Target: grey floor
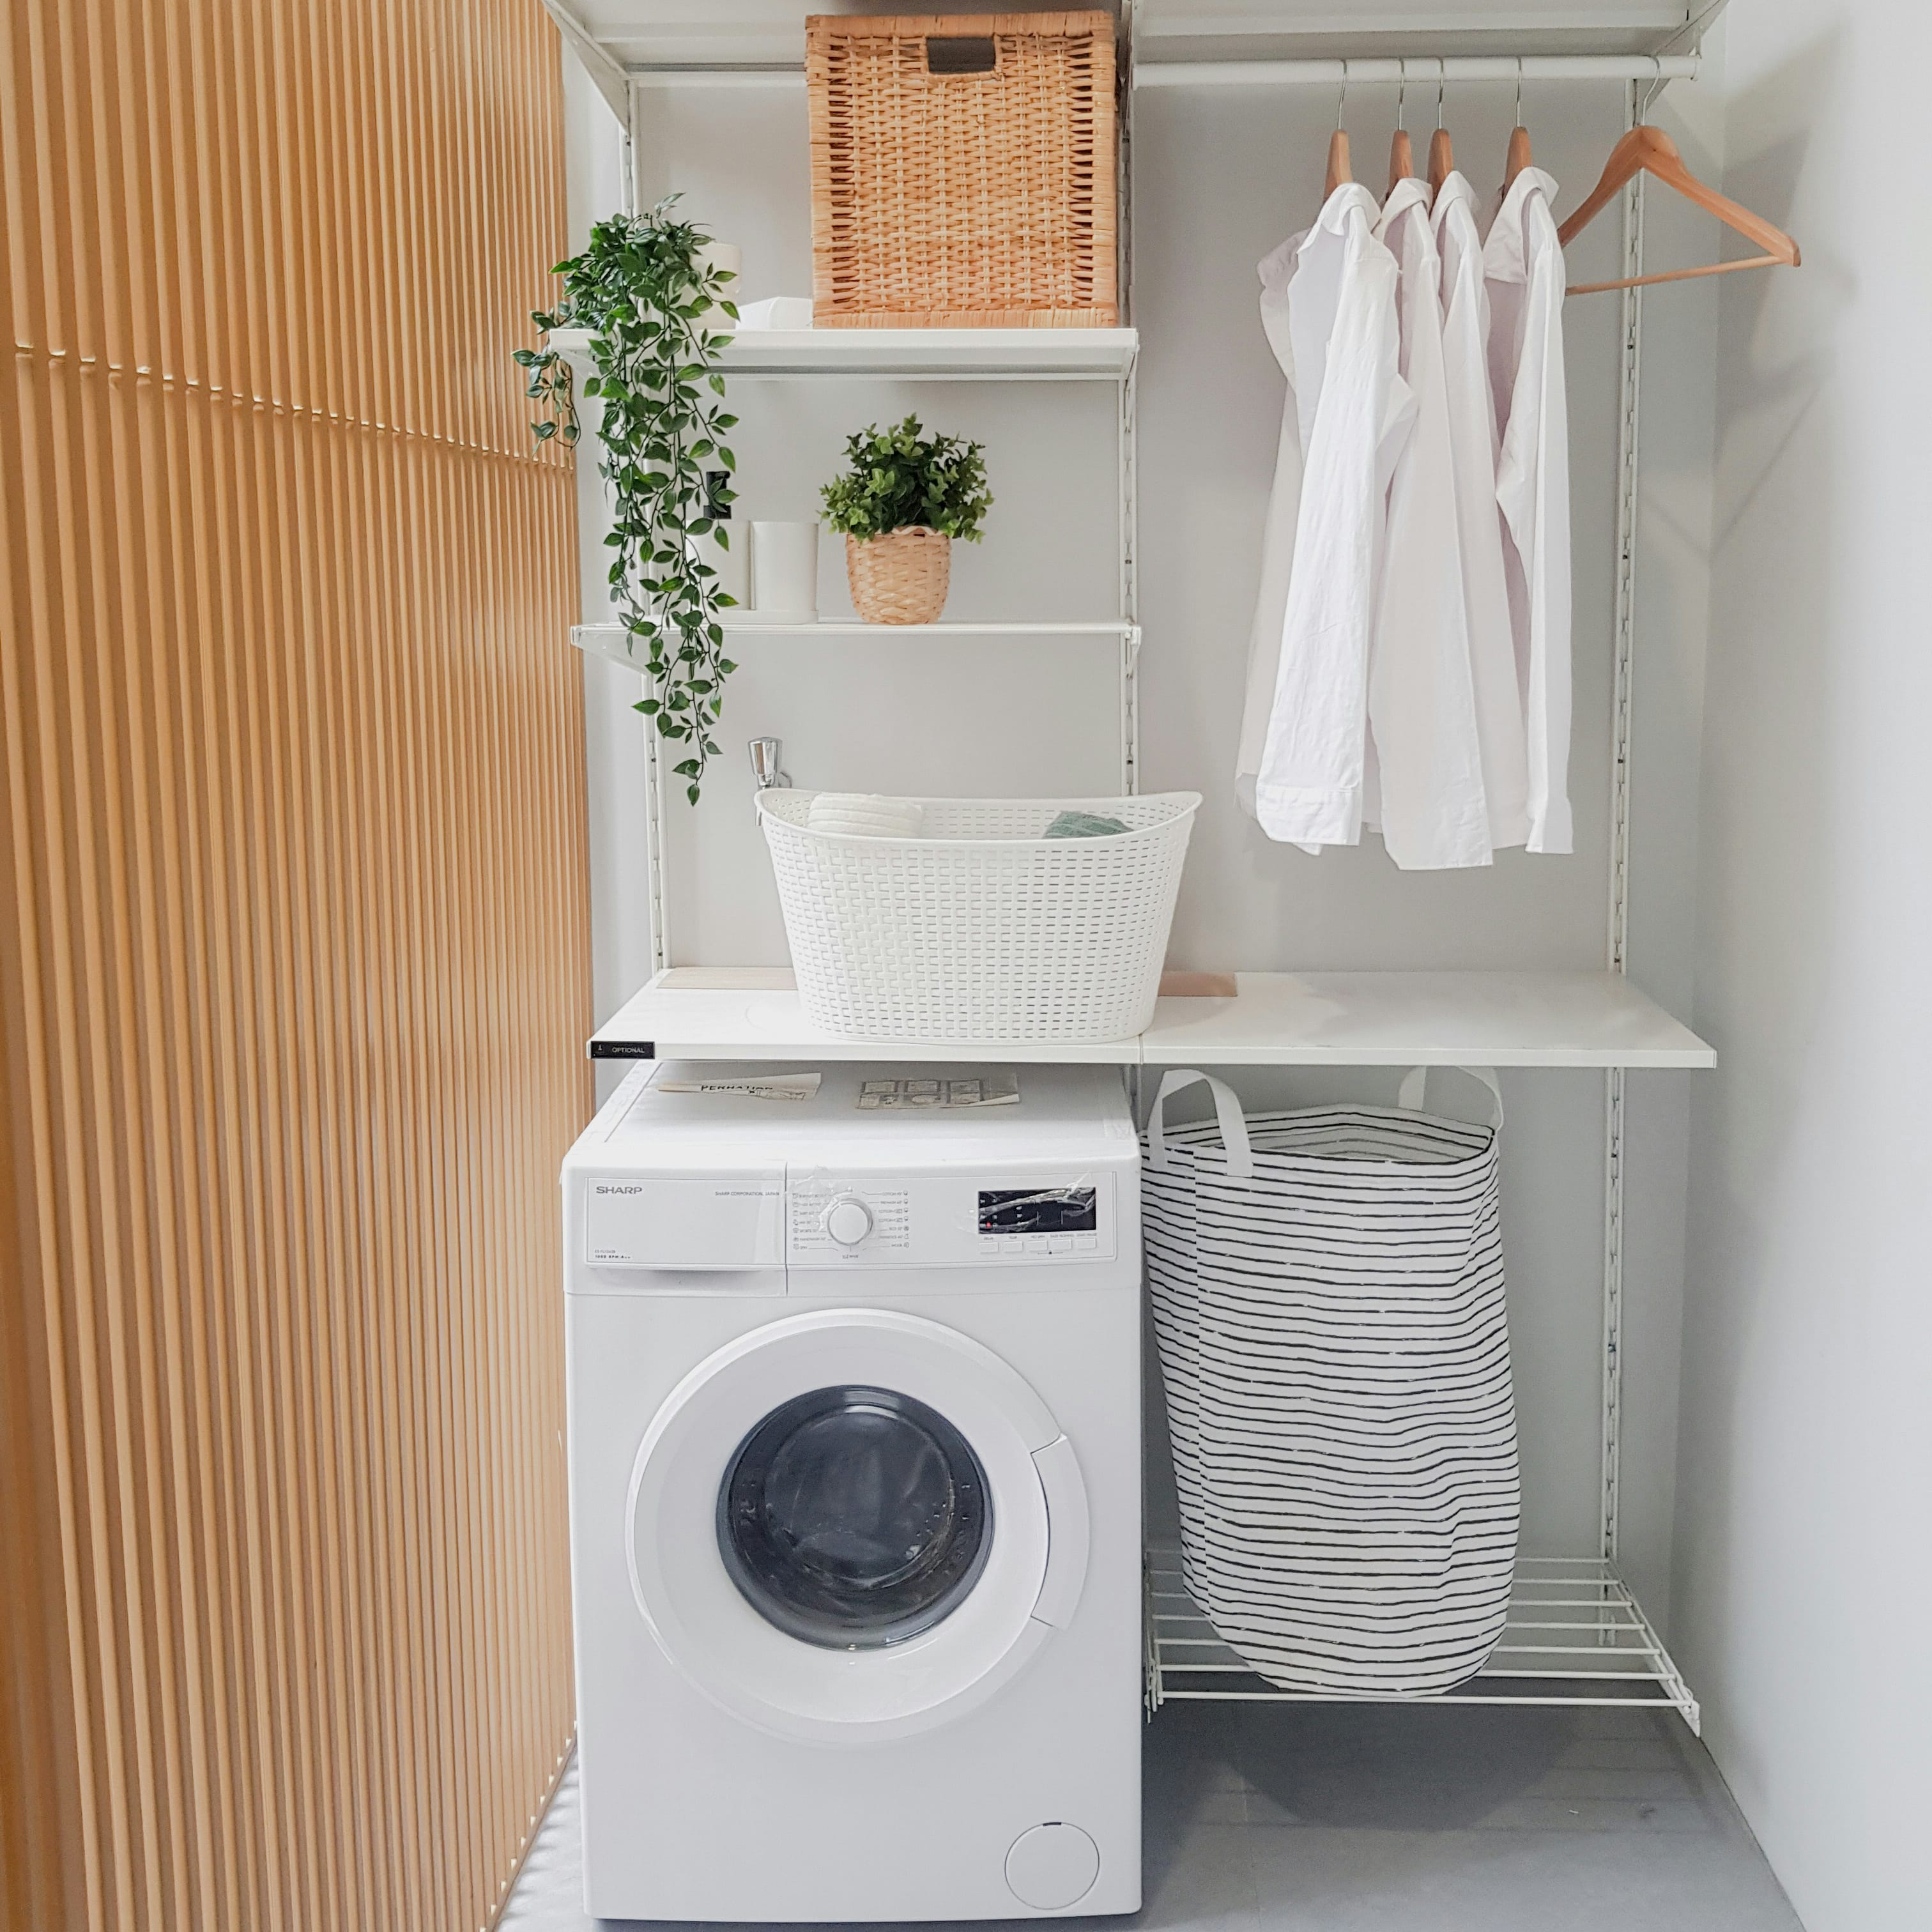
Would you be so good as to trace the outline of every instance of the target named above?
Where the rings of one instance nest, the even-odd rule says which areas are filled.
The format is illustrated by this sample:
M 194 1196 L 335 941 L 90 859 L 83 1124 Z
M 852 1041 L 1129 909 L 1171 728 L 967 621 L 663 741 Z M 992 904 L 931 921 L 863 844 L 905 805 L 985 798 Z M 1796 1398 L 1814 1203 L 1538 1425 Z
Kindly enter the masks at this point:
M 1145 1909 L 1126 1925 L 1215 1932 L 1803 1932 L 1706 1752 L 1675 1717 L 1634 1711 L 1168 1705 L 1148 1727 L 1146 1764 Z M 500 1923 L 516 1932 L 586 1932 L 577 1868 L 578 1817 L 573 1765 Z

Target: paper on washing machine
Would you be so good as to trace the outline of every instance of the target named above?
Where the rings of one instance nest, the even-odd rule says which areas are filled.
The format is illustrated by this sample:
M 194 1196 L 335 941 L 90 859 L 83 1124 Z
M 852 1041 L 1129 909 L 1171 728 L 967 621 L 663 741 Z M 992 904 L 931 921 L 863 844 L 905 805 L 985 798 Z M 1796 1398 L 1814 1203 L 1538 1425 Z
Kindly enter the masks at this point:
M 815 1072 L 706 1078 L 655 1078 L 652 1084 L 659 1092 L 674 1094 L 742 1094 L 757 1098 L 800 1102 L 817 1095 L 823 1076 Z

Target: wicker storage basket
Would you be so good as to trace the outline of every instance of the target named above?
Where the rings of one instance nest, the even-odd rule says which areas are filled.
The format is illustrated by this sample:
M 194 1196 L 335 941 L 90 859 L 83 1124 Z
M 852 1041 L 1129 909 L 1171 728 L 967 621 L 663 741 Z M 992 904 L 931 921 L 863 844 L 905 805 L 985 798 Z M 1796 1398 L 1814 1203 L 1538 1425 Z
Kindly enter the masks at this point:
M 1109 14 L 1084 13 L 875 18 L 814 16 L 807 21 L 806 67 L 810 126 L 815 324 L 820 326 L 1112 326 L 1117 322 L 1114 27 Z
M 771 854 L 800 994 L 808 1020 L 845 1037 L 988 1043 L 1120 1040 L 1143 1031 L 1151 1019 L 1188 837 L 1201 795 L 1190 793 L 1086 800 L 922 800 L 926 836 L 904 839 L 816 832 L 806 824 L 814 794 L 774 789 L 758 794 L 756 805 Z M 1111 837 L 1047 838 L 1041 835 L 1058 812 L 1070 808 L 1107 814 L 1130 827 Z
M 862 539 L 848 534 L 845 540 L 849 584 L 854 607 L 864 622 L 884 625 L 924 624 L 937 621 L 944 609 L 949 589 L 950 538 L 925 526 L 912 526 Z

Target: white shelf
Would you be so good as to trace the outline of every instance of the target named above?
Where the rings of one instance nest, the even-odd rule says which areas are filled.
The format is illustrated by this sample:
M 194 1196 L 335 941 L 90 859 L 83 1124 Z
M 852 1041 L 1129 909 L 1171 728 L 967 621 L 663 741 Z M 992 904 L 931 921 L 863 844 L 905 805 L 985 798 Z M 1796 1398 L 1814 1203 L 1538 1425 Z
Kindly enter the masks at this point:
M 1237 974 L 1238 997 L 1231 999 L 1161 999 L 1143 1042 L 1142 1064 L 1154 1065 L 1332 1064 L 1345 1065 L 1480 1064 L 1504 1066 L 1696 1068 L 1714 1066 L 1714 1051 L 1619 974 L 1590 971 L 1477 970 L 1435 972 L 1374 971 Z
M 945 622 L 909 625 L 872 624 L 856 620 L 823 620 L 805 624 L 775 624 L 734 619 L 728 614 L 722 620 L 723 628 L 740 647 L 746 639 L 766 637 L 803 642 L 824 640 L 878 639 L 887 641 L 933 642 L 978 637 L 1130 638 L 1137 628 L 1119 619 L 1084 622 Z M 640 669 L 640 663 L 628 647 L 628 634 L 620 625 L 572 626 L 571 638 L 576 647 L 630 669 Z
M 1483 1669 L 1450 1691 L 1400 1702 L 1417 1703 L 1636 1706 L 1677 1710 L 1694 1734 L 1700 1729 L 1700 1706 L 1634 1595 L 1610 1566 L 1598 1559 L 1526 1557 L 1518 1562 L 1504 1636 Z M 1176 1551 L 1155 1550 L 1149 1558 L 1148 1671 L 1150 1708 L 1168 1701 L 1329 1702 L 1392 1702 L 1354 1694 L 1316 1694 L 1280 1690 L 1260 1677 L 1221 1639 L 1185 1588 Z
M 720 353 L 719 368 L 728 376 L 1028 380 L 1121 380 L 1131 368 L 1137 349 L 1137 332 L 1131 328 L 1079 328 L 896 329 L 833 328 L 800 330 L 743 330 L 734 336 Z M 585 330 L 557 330 L 549 340 L 577 366 L 589 370 L 590 336 Z
M 1515 1067 L 1707 1068 L 1715 1064 L 1714 1051 L 1622 978 L 1605 972 L 1238 974 L 1235 998 L 1162 998 L 1144 1034 L 1112 1042 L 988 1046 L 845 1040 L 808 1025 L 788 970 L 674 968 L 658 976 L 591 1037 L 592 1058 L 1103 1064 L 1152 1066 L 1477 1064 Z
M 1378 52 L 1424 56 L 1462 52 L 1582 55 L 1658 52 L 1685 44 L 1686 16 L 1704 9 L 1666 0 L 1401 0 L 1398 4 L 1360 4 L 1357 0 L 1142 0 L 1135 26 L 1138 63 L 1190 57 L 1234 58 L 1281 50 L 1359 57 Z M 802 86 L 805 18 L 813 6 L 787 7 L 770 0 L 545 0 L 602 54 L 614 74 L 645 85 Z

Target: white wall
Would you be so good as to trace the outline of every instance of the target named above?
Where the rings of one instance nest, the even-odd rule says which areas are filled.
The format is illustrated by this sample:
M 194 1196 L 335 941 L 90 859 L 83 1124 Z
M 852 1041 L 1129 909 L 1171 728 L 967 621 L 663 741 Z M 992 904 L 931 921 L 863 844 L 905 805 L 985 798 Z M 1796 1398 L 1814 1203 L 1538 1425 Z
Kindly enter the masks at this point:
M 1810 1932 L 1921 1932 L 1932 1922 L 1932 1653 L 1918 1629 L 1932 1594 L 1932 1272 L 1925 1237 L 1932 1135 L 1923 1097 L 1932 1068 L 1932 850 L 1924 722 L 1932 714 L 1932 641 L 1926 619 L 1932 228 L 1915 135 L 1932 28 L 1914 0 L 1744 0 L 1728 19 L 1728 190 L 1798 236 L 1803 269 L 1729 278 L 1721 298 L 1718 491 L 1704 772 L 1696 1022 L 1718 1047 L 1719 1072 L 1696 1087 L 1677 1543 L 1679 1648 L 1704 1696 L 1715 1756 Z

